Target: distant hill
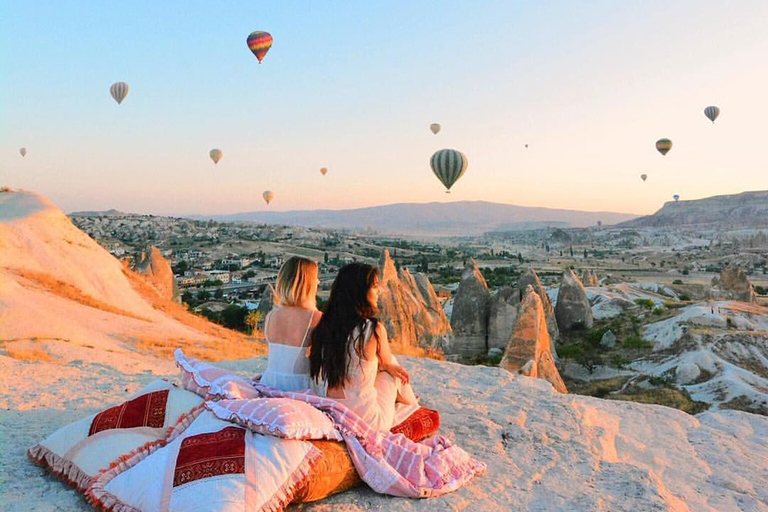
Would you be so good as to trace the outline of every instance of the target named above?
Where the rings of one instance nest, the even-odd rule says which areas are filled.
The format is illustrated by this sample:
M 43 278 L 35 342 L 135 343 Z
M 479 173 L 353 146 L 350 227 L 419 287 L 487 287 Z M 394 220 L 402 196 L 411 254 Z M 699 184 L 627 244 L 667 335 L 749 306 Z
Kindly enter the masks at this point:
M 637 228 L 642 227 L 674 227 L 691 226 L 705 228 L 719 229 L 768 228 L 768 191 L 753 191 L 730 195 L 724 195 L 695 200 L 668 202 L 658 211 L 652 215 L 640 217 L 617 225 L 617 227 Z
M 528 207 L 480 201 L 461 201 L 446 203 L 404 203 L 347 210 L 323 210 L 272 212 L 250 212 L 218 216 L 204 217 L 224 221 L 253 221 L 266 223 L 312 227 L 359 229 L 369 228 L 381 233 L 392 234 L 449 236 L 476 235 L 491 231 L 504 231 L 528 229 L 547 226 L 568 227 L 584 227 L 596 225 L 599 220 L 606 225 L 613 224 L 635 218 L 633 214 L 609 212 L 595 212 L 537 207 Z
M 130 214 L 113 209 L 105 211 L 88 211 L 72 212 L 69 216 L 90 217 L 102 217 L 104 216 L 109 217 L 126 216 Z

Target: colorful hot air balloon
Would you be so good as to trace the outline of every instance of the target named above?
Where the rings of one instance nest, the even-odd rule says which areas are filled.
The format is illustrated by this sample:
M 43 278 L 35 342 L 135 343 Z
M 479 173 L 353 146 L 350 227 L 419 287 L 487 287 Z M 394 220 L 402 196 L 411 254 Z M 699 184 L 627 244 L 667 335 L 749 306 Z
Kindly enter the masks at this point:
M 259 63 L 261 63 L 263 59 L 273 44 L 273 38 L 268 32 L 260 31 L 254 31 L 247 37 L 247 44 L 252 53 L 255 55 Z
M 656 142 L 656 148 L 662 155 L 666 155 L 672 147 L 672 141 L 663 137 Z
M 267 190 L 263 192 L 263 198 L 267 204 L 270 204 L 274 197 L 274 195 L 272 191 Z
M 21 147 L 23 148 L 20 148 L 19 152 L 22 157 L 25 157 L 27 153 L 27 149 L 25 147 Z
M 709 106 L 704 109 L 704 113 L 706 117 L 712 121 L 713 124 L 718 116 L 719 116 L 720 110 L 717 106 Z
M 320 172 L 323 176 L 327 174 L 328 170 L 326 167 L 322 167 L 320 170 Z
M 118 104 L 121 104 L 127 95 L 129 91 L 129 87 L 127 83 L 123 82 L 116 82 L 111 85 L 110 90 L 111 95 Z
M 441 131 L 441 125 L 438 123 L 433 123 L 430 125 L 430 129 L 434 135 Z
M 430 161 L 431 166 L 434 173 L 437 177 L 446 187 L 446 193 L 450 193 L 450 189 L 453 185 L 465 172 L 468 165 L 468 161 L 466 155 L 459 151 L 451 149 L 442 149 L 433 154 Z
M 641 174 L 640 176 L 642 180 L 643 181 L 645 182 L 646 181 L 648 176 L 646 175 L 648 174 Z
M 673 197 L 674 201 L 677 202 L 679 201 L 680 197 L 678 194 L 674 194 Z
M 210 158 L 211 158 L 215 165 L 221 159 L 223 155 L 223 152 L 219 149 L 211 149 L 209 153 Z

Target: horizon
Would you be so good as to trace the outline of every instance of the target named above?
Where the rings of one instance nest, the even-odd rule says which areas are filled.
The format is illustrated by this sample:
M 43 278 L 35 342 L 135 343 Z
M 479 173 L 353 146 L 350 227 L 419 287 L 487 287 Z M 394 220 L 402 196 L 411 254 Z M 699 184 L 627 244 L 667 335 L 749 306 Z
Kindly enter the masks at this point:
M 590 212 L 653 214 L 676 193 L 686 200 L 765 189 L 765 156 L 762 151 L 762 120 L 768 116 L 768 73 L 760 63 L 768 51 L 768 4 L 756 0 L 725 8 L 716 1 L 652 2 L 570 4 L 563 0 L 542 6 L 533 2 L 511 5 L 501 0 L 471 6 L 455 1 L 376 5 L 341 2 L 320 6 L 310 2 L 258 5 L 242 2 L 212 11 L 204 2 L 116 5 L 87 2 L 76 5 L 32 4 L 15 0 L 0 6 L 0 101 L 5 107 L 0 130 L 0 185 L 39 191 L 66 211 L 136 211 L 156 215 L 230 215 L 244 212 L 350 210 L 395 204 L 443 202 L 444 190 L 428 166 L 433 151 L 447 147 L 464 151 L 470 163 L 467 172 L 451 189 L 451 199 Z M 259 65 L 244 40 L 254 29 L 272 32 L 274 46 Z M 110 84 L 126 80 L 131 90 L 120 106 L 109 95 Z M 675 145 L 666 157 L 654 150 L 656 139 L 669 136 Z M 722 108 L 714 126 L 702 112 L 710 104 Z M 211 148 L 222 148 L 224 158 L 215 166 L 207 155 Z M 50 33 L 58 34 L 54 44 L 28 43 Z M 266 188 L 276 193 L 269 207 L 260 196 Z M 443 125 L 437 136 L 428 130 L 432 121 Z

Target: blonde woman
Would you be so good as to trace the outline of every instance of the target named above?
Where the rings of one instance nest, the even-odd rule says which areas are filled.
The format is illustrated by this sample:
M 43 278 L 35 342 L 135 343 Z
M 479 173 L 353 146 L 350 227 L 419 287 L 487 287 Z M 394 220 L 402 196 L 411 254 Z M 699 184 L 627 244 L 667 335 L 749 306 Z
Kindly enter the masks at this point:
M 309 375 L 309 364 L 307 353 L 310 333 L 320 320 L 322 313 L 316 309 L 316 295 L 319 282 L 318 263 L 295 255 L 286 261 L 279 271 L 275 288 L 275 309 L 269 312 L 265 320 L 264 335 L 269 347 L 268 366 L 261 379 L 261 383 L 286 391 L 302 391 L 312 388 Z

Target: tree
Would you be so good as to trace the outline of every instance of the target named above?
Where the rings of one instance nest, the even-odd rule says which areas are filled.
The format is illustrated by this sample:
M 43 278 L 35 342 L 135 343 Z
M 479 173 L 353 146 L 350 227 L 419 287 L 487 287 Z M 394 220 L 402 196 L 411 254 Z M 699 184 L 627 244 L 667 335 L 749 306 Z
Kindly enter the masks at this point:
M 583 254 L 583 258 L 586 259 L 588 258 L 588 252 L 586 248 L 585 247 Z
M 325 264 L 328 264 L 329 262 L 329 256 L 328 252 L 324 252 L 324 255 L 323 260 Z
M 207 301 L 210 297 L 210 295 L 208 291 L 204 290 L 200 290 L 197 294 L 197 299 L 199 302 L 203 302 Z
M 572 258 L 574 255 L 573 248 L 571 245 L 569 249 L 570 255 Z
M 251 310 L 245 317 L 244 322 L 247 327 L 250 328 L 250 334 L 254 334 L 256 331 L 259 324 L 263 318 L 263 312 L 256 310 Z
M 247 308 L 242 307 L 235 305 L 230 305 L 221 312 L 220 317 L 223 326 L 245 332 L 248 327 L 245 322 L 245 319 L 248 312 Z
M 217 299 L 221 299 L 223 296 L 223 292 L 222 288 L 217 288 L 214 293 L 214 298 Z
M 523 257 L 521 252 L 518 252 L 517 258 L 519 263 L 522 264 L 524 261 Z

